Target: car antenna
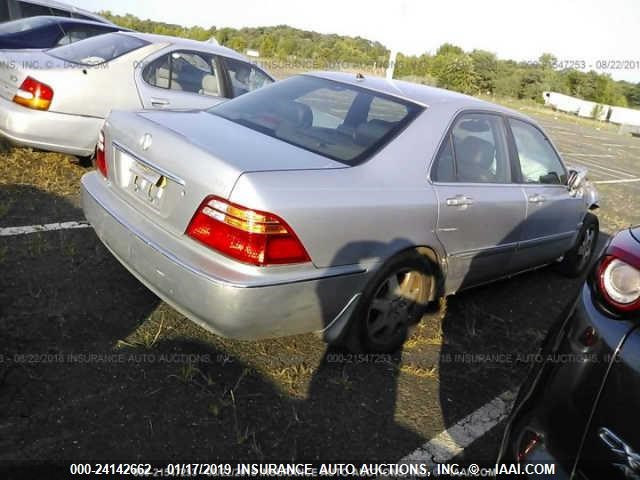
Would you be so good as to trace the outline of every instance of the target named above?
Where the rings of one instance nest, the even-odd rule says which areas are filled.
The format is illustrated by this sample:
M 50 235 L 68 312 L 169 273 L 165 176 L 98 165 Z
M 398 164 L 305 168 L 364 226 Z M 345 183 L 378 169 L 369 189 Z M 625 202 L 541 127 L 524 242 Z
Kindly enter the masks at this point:
M 365 77 L 362 73 L 358 72 L 356 75 L 356 80 L 361 81 L 365 79 Z

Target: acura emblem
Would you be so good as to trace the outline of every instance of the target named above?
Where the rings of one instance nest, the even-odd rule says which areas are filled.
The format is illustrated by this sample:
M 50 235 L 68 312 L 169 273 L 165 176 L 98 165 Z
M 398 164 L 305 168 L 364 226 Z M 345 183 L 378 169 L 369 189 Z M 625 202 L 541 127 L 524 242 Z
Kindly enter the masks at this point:
M 148 133 L 145 133 L 140 142 L 141 148 L 145 151 L 146 151 L 151 147 L 152 143 L 152 135 Z

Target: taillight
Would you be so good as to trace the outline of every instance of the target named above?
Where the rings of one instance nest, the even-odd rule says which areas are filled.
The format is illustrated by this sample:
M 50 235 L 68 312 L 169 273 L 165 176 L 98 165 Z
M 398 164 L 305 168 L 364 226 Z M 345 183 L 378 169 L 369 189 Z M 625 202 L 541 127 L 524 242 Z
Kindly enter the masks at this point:
M 21 85 L 13 98 L 13 102 L 24 106 L 30 108 L 38 110 L 48 110 L 54 95 L 53 89 L 47 85 L 40 82 L 31 77 L 27 77 Z
M 628 312 L 635 311 L 640 309 L 640 270 L 615 255 L 607 255 L 602 260 L 598 268 L 597 277 L 599 290 L 607 303 L 616 310 L 623 312 Z
M 226 201 L 211 195 L 201 205 L 188 226 L 186 235 L 217 251 L 242 262 L 260 266 L 309 262 L 310 258 L 302 244 L 290 227 L 281 219 L 275 215 L 246 208 Z
M 104 177 L 107 178 L 107 165 L 105 151 L 105 140 L 104 133 L 100 130 L 99 135 L 98 142 L 96 146 L 95 156 L 95 160 L 97 169 L 101 172 Z
M 517 461 L 522 462 L 533 450 L 537 448 L 542 441 L 542 437 L 536 433 L 530 430 L 527 430 L 521 439 L 517 454 Z

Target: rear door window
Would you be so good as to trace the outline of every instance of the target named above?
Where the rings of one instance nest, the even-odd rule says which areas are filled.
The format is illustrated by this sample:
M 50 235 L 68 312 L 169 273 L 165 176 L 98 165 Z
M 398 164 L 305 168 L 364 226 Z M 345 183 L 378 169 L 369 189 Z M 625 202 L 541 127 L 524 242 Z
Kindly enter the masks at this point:
M 217 97 L 221 94 L 219 78 L 215 56 L 199 52 L 181 51 L 175 51 L 159 58 L 148 65 L 143 72 L 143 80 L 151 86 L 177 91 Z
M 263 87 L 269 84 L 273 83 L 273 79 L 257 67 L 249 63 L 229 58 L 223 58 L 231 85 L 231 97 L 237 97 Z
M 437 182 L 482 183 L 497 183 L 502 184 L 511 182 L 510 166 L 504 124 L 502 118 L 498 115 L 479 113 L 469 113 L 461 116 L 456 122 L 452 130 L 448 133 L 432 168 L 432 179 Z

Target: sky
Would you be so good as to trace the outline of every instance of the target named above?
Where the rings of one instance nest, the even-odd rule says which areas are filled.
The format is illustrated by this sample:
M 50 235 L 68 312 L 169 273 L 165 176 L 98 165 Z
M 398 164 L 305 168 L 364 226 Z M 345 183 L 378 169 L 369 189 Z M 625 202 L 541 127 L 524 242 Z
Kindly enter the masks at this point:
M 368 38 L 410 55 L 435 51 L 442 43 L 449 42 L 470 50 L 475 48 L 493 51 L 501 59 L 536 60 L 543 51 L 553 53 L 561 61 L 582 61 L 595 68 L 598 60 L 627 62 L 632 68 L 608 71 L 614 78 L 640 82 L 640 49 L 637 42 L 640 29 L 640 0 L 538 0 L 525 2 L 513 0 L 446 0 L 442 1 L 412 0 L 325 0 L 305 1 L 283 0 L 242 0 L 238 1 L 204 0 L 67 0 L 71 4 L 93 11 L 108 10 L 118 14 L 130 13 L 142 18 L 189 26 L 243 27 L 268 26 L 285 24 L 302 29 Z

